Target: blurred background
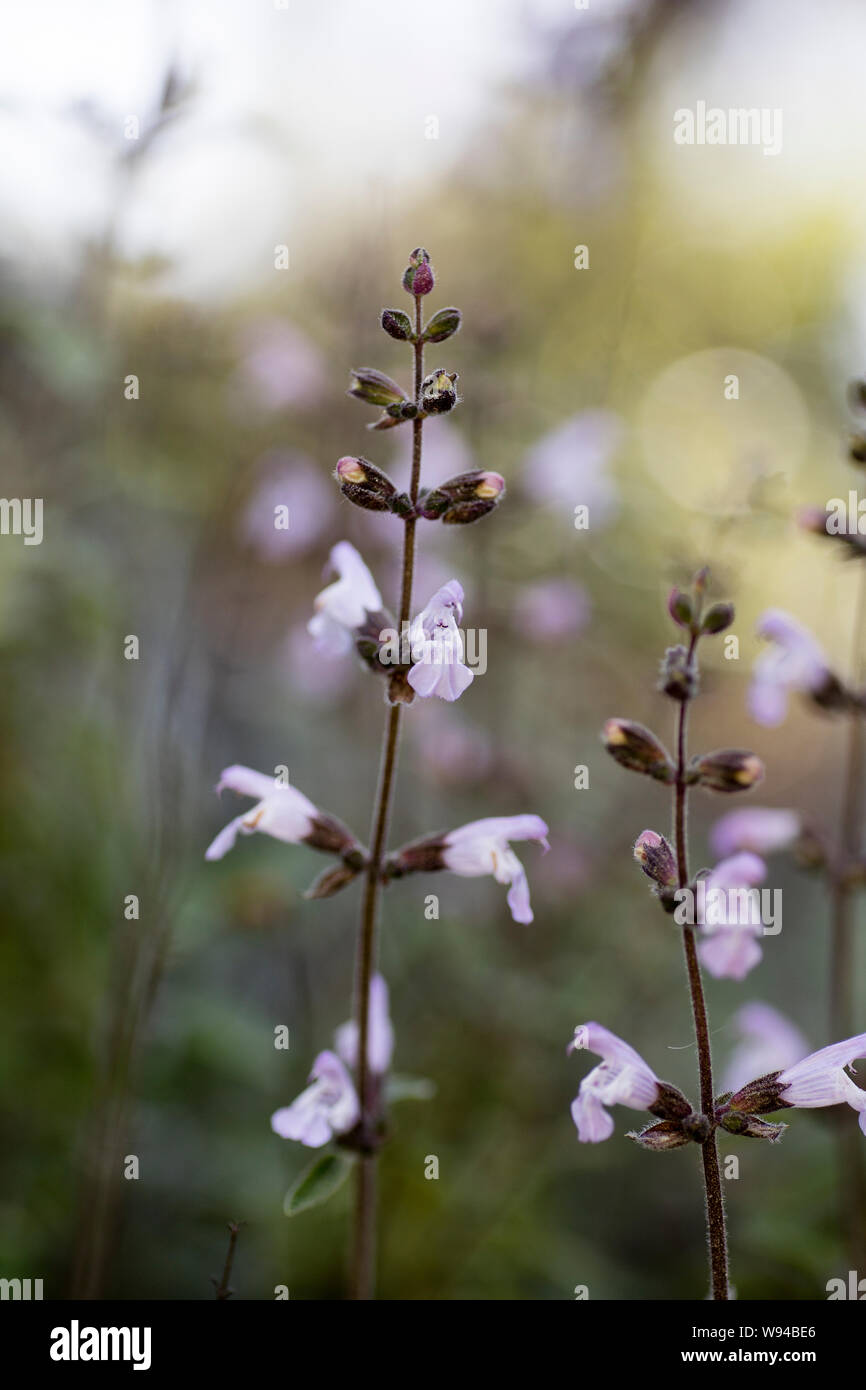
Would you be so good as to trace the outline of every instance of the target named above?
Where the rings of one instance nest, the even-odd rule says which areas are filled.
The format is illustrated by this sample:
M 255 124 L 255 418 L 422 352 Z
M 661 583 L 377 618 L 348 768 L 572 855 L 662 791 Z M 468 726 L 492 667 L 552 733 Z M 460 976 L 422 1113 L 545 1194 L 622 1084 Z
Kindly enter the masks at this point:
M 310 1155 L 270 1133 L 269 1114 L 301 1091 L 313 1058 L 349 1014 L 358 888 L 321 903 L 300 896 L 325 861 L 258 835 L 210 865 L 204 847 L 243 803 L 212 791 L 224 765 L 288 766 L 295 784 L 366 837 L 383 713 L 381 686 L 354 663 L 319 658 L 305 629 L 334 542 L 350 538 L 395 603 L 399 524 L 344 503 L 330 475 L 340 454 L 364 454 L 405 480 L 406 432 L 366 433 L 373 412 L 344 395 L 350 366 L 374 365 L 407 382 L 411 355 L 378 328 L 382 306 L 409 307 L 399 279 L 414 245 L 430 250 L 438 281 L 429 306 L 459 305 L 464 329 L 427 359 L 459 373 L 464 403 L 426 429 L 425 482 L 478 466 L 503 472 L 509 496 L 477 529 L 421 526 L 416 608 L 452 575 L 466 588 L 466 625 L 488 630 L 488 668 L 456 706 L 420 701 L 407 714 L 392 843 L 489 815 L 537 812 L 551 825 L 551 854 L 523 846 L 536 921 L 516 926 L 494 881 L 439 876 L 391 886 L 383 904 L 381 965 L 391 987 L 397 1070 L 434 1081 L 435 1098 L 399 1105 L 382 1166 L 380 1296 L 419 1299 L 530 1299 L 702 1297 L 707 1283 L 698 1154 L 643 1155 L 622 1137 L 641 1117 L 619 1110 L 611 1142 L 579 1146 L 568 1108 L 591 1059 L 564 1056 L 575 1023 L 595 1018 L 628 1039 L 660 1074 L 694 1095 L 696 1064 L 679 941 L 630 855 L 638 833 L 670 826 L 667 792 L 606 759 L 597 732 L 609 715 L 640 719 L 669 739 L 672 706 L 654 690 L 659 656 L 675 635 L 664 608 L 668 588 L 709 563 L 713 594 L 736 602 L 739 660 L 707 643 L 703 696 L 693 714 L 692 747 L 753 746 L 768 766 L 758 800 L 837 824 L 844 730 L 797 702 L 779 730 L 755 727 L 745 705 L 759 612 L 784 606 L 815 631 L 843 676 L 850 668 L 855 572 L 793 518 L 858 484 L 845 455 L 847 381 L 866 367 L 866 140 L 859 103 L 866 14 L 856 2 L 684 0 L 442 0 L 432 9 L 379 0 L 61 4 L 7 15 L 0 128 L 3 495 L 45 499 L 43 544 L 0 543 L 2 942 L 0 1275 L 45 1278 L 45 1297 L 208 1299 L 225 1254 L 227 1221 L 244 1220 L 232 1283 L 241 1299 L 342 1297 L 349 1193 L 289 1221 L 281 1200 Z M 740 1180 L 727 1183 L 733 1279 L 741 1298 L 817 1299 L 848 1266 L 838 1228 L 833 1137 L 817 1112 L 797 1115 L 780 1146 L 721 1143 L 740 1158 Z M 828 904 L 820 883 L 779 855 L 769 881 L 784 892 L 784 928 L 746 982 L 708 981 L 717 1068 L 738 1046 L 737 1009 L 766 1000 L 795 1022 L 813 1049 L 828 1043 Z M 673 112 L 697 104 L 782 109 L 783 149 L 675 145 Z M 711 864 L 708 831 L 731 802 L 694 797 L 692 864 Z M 424 919 L 424 893 L 440 895 L 440 920 Z M 291 1028 L 290 1051 L 273 1048 L 276 1025 Z M 139 1156 L 140 1180 L 122 1178 L 127 1154 Z M 576 505 L 589 506 L 589 530 L 574 529 Z M 290 507 L 289 531 L 273 528 L 278 505 Z

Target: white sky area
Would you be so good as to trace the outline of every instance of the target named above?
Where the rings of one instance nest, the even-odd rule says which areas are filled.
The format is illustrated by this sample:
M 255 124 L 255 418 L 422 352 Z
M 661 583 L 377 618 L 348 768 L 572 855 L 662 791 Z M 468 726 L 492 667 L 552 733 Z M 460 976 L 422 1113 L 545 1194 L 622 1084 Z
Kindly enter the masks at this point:
M 274 245 L 309 233 L 316 217 L 353 199 L 401 200 L 458 158 L 467 142 L 498 124 L 509 86 L 535 68 L 539 52 L 527 39 L 527 22 L 551 31 L 584 21 L 573 0 L 333 0 L 157 0 L 42 0 L 5 6 L 0 64 L 0 254 L 30 276 L 50 281 L 73 270 L 83 237 L 99 235 L 116 204 L 118 152 L 127 147 L 122 123 L 133 114 L 146 123 L 171 60 L 197 85 L 191 108 L 154 145 L 117 219 L 119 243 L 128 255 L 160 254 L 174 261 L 171 288 L 208 299 L 270 274 Z M 712 235 L 747 236 L 809 201 L 845 208 L 862 227 L 864 132 L 860 96 L 866 39 L 866 4 L 861 0 L 733 0 L 714 28 L 691 23 L 661 52 L 653 71 L 637 141 L 687 219 Z M 671 138 L 673 109 L 701 101 L 722 106 L 783 108 L 783 153 L 765 158 L 759 149 L 678 149 Z M 588 0 L 593 15 L 618 12 L 636 0 Z M 425 120 L 432 114 L 439 120 L 439 140 L 425 139 Z M 104 129 L 74 114 L 86 102 Z M 695 0 L 695 18 L 704 21 L 715 7 Z

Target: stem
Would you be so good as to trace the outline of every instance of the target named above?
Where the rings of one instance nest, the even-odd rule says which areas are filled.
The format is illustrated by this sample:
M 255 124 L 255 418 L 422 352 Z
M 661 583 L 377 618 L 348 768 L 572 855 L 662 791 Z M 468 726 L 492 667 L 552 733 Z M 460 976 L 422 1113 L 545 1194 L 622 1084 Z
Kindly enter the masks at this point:
M 219 1301 L 224 1301 L 230 1298 L 232 1291 L 229 1287 L 229 1283 L 240 1226 L 239 1222 L 230 1222 L 228 1226 L 230 1234 L 228 1248 L 221 1281 L 216 1287 L 215 1299 Z
M 702 1152 L 712 1293 L 713 1300 L 729 1299 L 726 1228 L 723 1197 L 714 1121 L 714 1095 L 709 1027 L 701 973 L 698 960 L 693 928 L 683 925 L 683 941 L 698 1054 L 701 1110 L 712 1126 L 709 1136 L 702 1146 Z M 677 725 L 677 762 L 675 784 L 675 844 L 680 889 L 687 887 L 689 880 L 687 830 L 687 787 L 686 783 L 687 733 L 689 701 L 686 697 L 680 701 Z M 691 668 L 698 637 L 693 634 L 689 648 L 688 663 Z
M 860 856 L 862 844 L 864 753 L 862 711 L 854 708 L 849 715 L 846 763 L 836 857 L 831 885 L 830 1038 L 841 1040 L 854 1034 L 853 984 L 856 977 L 854 955 L 854 890 L 847 870 Z M 859 1145 L 857 1131 L 841 1123 L 842 1116 L 834 1115 L 840 1176 L 840 1212 L 841 1224 L 852 1267 L 861 1268 L 866 1262 L 866 1182 Z M 866 602 L 866 574 L 861 567 L 858 581 L 853 630 L 853 646 L 850 669 L 852 687 L 859 691 L 863 678 L 862 635 Z
M 369 1011 L 370 987 L 376 964 L 378 903 L 397 768 L 402 703 L 389 705 L 383 736 L 378 786 L 374 803 L 369 855 L 362 901 L 356 952 L 356 988 L 355 1015 L 359 1024 L 357 1078 L 361 1117 L 361 1137 L 371 1151 L 360 1158 L 356 1166 L 351 1263 L 351 1298 L 364 1301 L 374 1297 L 377 1199 L 377 1158 L 375 1150 L 379 1100 L 369 1066 Z M 414 569 L 416 517 L 405 520 L 398 630 L 401 642 L 410 618 Z M 415 296 L 414 399 L 419 410 L 423 377 L 424 344 L 421 339 L 422 323 L 421 296 Z M 420 487 L 423 419 L 412 420 L 413 437 L 410 497 L 416 503 Z

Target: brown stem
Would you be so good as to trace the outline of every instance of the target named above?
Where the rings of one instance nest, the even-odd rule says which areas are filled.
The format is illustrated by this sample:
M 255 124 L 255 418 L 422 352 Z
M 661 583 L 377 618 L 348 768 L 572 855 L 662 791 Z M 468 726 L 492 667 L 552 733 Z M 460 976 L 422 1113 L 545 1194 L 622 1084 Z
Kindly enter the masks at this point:
M 363 1141 L 375 1149 L 378 1101 L 368 1063 L 370 987 L 375 968 L 377 949 L 377 911 L 397 767 L 402 703 L 389 705 L 383 736 L 379 778 L 372 819 L 369 856 L 361 907 L 356 956 L 355 1016 L 359 1022 L 357 1079 Z M 351 1260 L 351 1297 L 357 1300 L 370 1300 L 375 1294 L 375 1269 L 377 1190 L 376 1154 L 374 1150 L 357 1162 Z M 414 567 L 416 521 L 414 515 L 405 521 L 398 630 L 402 639 L 410 618 Z M 421 296 L 415 297 L 414 400 L 419 409 L 423 376 L 424 345 L 421 338 L 422 324 Z M 410 496 L 413 503 L 417 501 L 420 486 L 423 420 L 417 417 L 412 423 L 413 439 Z
M 229 1222 L 228 1227 L 230 1233 L 227 1253 L 221 1280 L 216 1287 L 215 1298 L 219 1301 L 224 1301 L 230 1299 L 232 1291 L 229 1286 L 229 1282 L 241 1223 L 235 1222 Z
M 729 1299 L 726 1226 L 715 1127 L 702 1146 L 707 1228 L 713 1300 Z M 683 942 L 698 1054 L 701 1110 L 713 1126 L 714 1095 L 709 1027 L 701 973 L 693 929 L 686 924 L 683 928 Z M 687 829 L 687 788 L 686 781 L 688 698 L 680 700 L 677 727 L 677 760 L 675 784 L 675 840 L 679 886 L 685 889 L 689 881 Z M 689 649 L 689 668 L 693 664 L 697 638 L 693 635 Z

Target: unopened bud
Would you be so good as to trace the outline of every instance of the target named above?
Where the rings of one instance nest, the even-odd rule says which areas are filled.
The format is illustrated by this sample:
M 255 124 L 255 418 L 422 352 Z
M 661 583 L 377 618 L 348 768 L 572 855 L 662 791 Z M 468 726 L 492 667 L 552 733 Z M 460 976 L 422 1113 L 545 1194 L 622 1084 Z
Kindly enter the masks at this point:
M 303 893 L 304 898 L 313 900 L 333 896 L 351 883 L 357 875 L 358 870 L 352 868 L 345 864 L 340 864 L 326 870 L 316 878 L 307 890 Z
M 350 862 L 361 849 L 359 842 L 350 830 L 336 818 L 327 813 L 318 811 L 312 823 L 309 833 L 304 837 L 303 842 L 312 848 L 341 856 L 346 862 Z
M 701 633 L 708 635 L 716 635 L 727 629 L 734 622 L 735 610 L 731 603 L 721 602 L 712 605 L 703 615 L 701 622 Z
M 409 263 L 402 279 L 403 287 L 407 292 L 416 296 L 426 295 L 433 289 L 435 281 L 433 272 L 428 254 L 424 248 L 417 248 L 410 254 Z
M 786 1088 L 778 1086 L 778 1078 L 782 1073 L 777 1070 L 750 1082 L 732 1095 L 724 1108 L 726 1112 L 738 1111 L 745 1115 L 770 1113 L 783 1108 L 790 1108 L 789 1103 L 781 1099 L 781 1092 Z
M 683 646 L 680 645 L 667 649 L 661 662 L 660 669 L 659 688 L 672 698 L 682 701 L 693 699 L 697 693 L 699 682 L 698 672 L 695 662 L 690 659 L 688 650 Z
M 494 509 L 505 493 L 505 483 L 500 474 L 490 471 L 475 470 L 455 476 L 429 492 L 419 502 L 419 515 L 429 520 L 440 519 L 447 524 L 466 524 L 480 519 Z
M 658 1081 L 657 1086 L 657 1095 L 653 1104 L 648 1107 L 650 1113 L 662 1119 L 670 1121 L 682 1121 L 693 1115 L 692 1106 L 685 1096 L 675 1087 L 668 1082 Z
M 619 719 L 609 719 L 602 729 L 602 741 L 607 750 L 616 761 L 628 769 L 648 775 L 669 784 L 674 780 L 675 770 L 667 751 L 653 733 L 638 723 Z
M 662 1121 L 639 1132 L 631 1131 L 625 1136 L 647 1150 L 660 1152 L 678 1148 L 691 1142 L 690 1136 L 683 1132 L 681 1125 L 674 1121 Z
M 700 785 L 708 789 L 724 793 L 732 793 L 749 789 L 762 780 L 764 773 L 763 763 L 754 753 L 739 749 L 723 749 L 715 751 L 693 760 L 690 767 Z
M 460 310 L 454 307 L 448 307 L 438 311 L 425 326 L 423 333 L 424 341 L 431 343 L 438 343 L 445 340 L 457 332 L 461 326 L 462 316 Z
M 402 405 L 408 398 L 402 388 L 388 376 L 376 369 L 369 368 L 353 369 L 348 394 L 369 404 L 385 407 Z
M 668 601 L 668 610 L 673 620 L 683 628 L 690 629 L 693 621 L 693 606 L 690 596 L 675 587 L 670 593 Z
M 788 1126 L 783 1123 L 776 1124 L 761 1120 L 756 1116 L 743 1113 L 732 1109 L 720 1121 L 721 1127 L 730 1133 L 744 1137 L 752 1137 L 777 1143 Z
M 376 511 L 391 511 L 393 500 L 397 497 L 397 489 L 385 473 L 364 459 L 346 455 L 338 461 L 335 473 L 343 495 L 355 504 L 365 509 Z
M 426 412 L 431 414 L 447 412 L 454 408 L 458 400 L 455 384 L 458 379 L 457 373 L 449 373 L 444 369 L 437 369 L 426 377 L 422 383 L 421 406 Z
M 413 331 L 411 321 L 403 311 L 391 309 L 384 309 L 381 316 L 381 325 L 385 332 L 398 341 L 406 341 L 413 338 Z
M 638 838 L 634 847 L 634 857 L 646 875 L 662 888 L 671 888 L 677 886 L 679 880 L 676 860 L 672 847 L 665 837 L 652 830 L 645 830 Z

